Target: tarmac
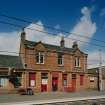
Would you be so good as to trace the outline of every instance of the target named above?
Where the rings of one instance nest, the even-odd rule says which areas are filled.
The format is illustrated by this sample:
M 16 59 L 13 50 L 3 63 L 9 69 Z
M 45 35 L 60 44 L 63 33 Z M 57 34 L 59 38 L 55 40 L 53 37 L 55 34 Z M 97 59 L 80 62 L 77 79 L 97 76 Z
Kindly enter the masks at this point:
M 85 92 L 71 93 L 56 92 L 46 93 L 36 93 L 35 95 L 31 96 L 24 95 L 12 94 L 1 94 L 0 97 L 0 105 L 36 105 L 55 103 L 63 102 L 64 104 L 64 102 L 67 103 L 65 102 L 75 101 L 88 100 L 93 99 L 97 100 L 98 99 L 105 99 L 105 91 L 101 92 L 95 91 L 83 91 Z

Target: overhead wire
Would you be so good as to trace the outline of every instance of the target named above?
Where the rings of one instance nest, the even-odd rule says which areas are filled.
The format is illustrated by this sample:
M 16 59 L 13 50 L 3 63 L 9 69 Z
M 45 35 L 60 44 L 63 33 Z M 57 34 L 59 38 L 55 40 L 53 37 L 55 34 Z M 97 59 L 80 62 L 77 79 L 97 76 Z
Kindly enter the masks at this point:
M 91 39 L 96 41 L 105 43 L 105 41 L 94 38 L 93 38 L 86 36 L 76 33 L 69 32 L 62 29 L 58 29 L 54 27 L 52 27 L 48 25 L 44 25 L 44 27 L 50 29 L 55 30 L 61 32 L 63 32 L 68 34 L 72 34 L 76 36 L 80 36 L 79 37 Z M 0 13 L 0 16 L 4 17 L 18 21 L 19 21 L 27 23 L 33 23 L 34 24 L 42 27 L 42 25 L 37 23 L 34 23 L 31 21 L 24 19 L 12 16 L 9 16 L 5 14 Z
M 83 42 L 87 44 L 89 44 L 93 46 L 96 46 L 105 48 L 105 46 L 100 45 L 95 43 L 88 43 L 90 42 L 83 41 L 73 38 L 64 37 L 64 38 L 73 40 L 78 41 L 82 43 Z M 24 26 L 17 24 L 12 23 L 4 21 L 0 21 L 0 23 L 5 24 L 7 24 L 15 27 L 22 28 L 23 30 Z M 40 30 L 27 27 L 25 28 L 27 29 L 37 31 L 43 33 L 53 35 L 57 35 L 56 34 L 44 31 L 42 31 Z M 56 36 L 52 36 L 54 37 Z

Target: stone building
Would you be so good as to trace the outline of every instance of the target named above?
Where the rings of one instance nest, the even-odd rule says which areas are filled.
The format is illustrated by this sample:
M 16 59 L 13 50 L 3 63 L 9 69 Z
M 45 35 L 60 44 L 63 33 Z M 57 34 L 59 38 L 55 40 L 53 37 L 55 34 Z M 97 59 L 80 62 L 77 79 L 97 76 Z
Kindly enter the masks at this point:
M 73 43 L 72 48 L 66 48 L 65 46 L 65 42 L 64 37 L 62 37 L 60 42 L 60 46 L 52 45 L 41 42 L 35 42 L 29 41 L 25 39 L 26 35 L 25 32 L 22 32 L 21 35 L 20 51 L 20 55 L 19 55 L 21 59 L 26 71 L 24 75 L 24 79 L 26 79 L 23 85 L 25 86 L 23 87 L 33 87 L 34 89 L 34 90 L 43 92 L 60 91 L 77 91 L 84 90 L 86 87 L 86 79 L 87 59 L 87 54 L 83 53 L 78 47 L 78 44 L 75 42 Z

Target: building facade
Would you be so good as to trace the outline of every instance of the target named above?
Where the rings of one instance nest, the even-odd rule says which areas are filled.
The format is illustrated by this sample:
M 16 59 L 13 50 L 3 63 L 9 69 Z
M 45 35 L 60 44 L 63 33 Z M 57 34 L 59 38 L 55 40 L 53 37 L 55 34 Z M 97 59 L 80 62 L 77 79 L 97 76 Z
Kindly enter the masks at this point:
M 20 57 L 25 70 L 23 74 L 22 75 L 23 81 L 22 85 L 24 86 L 22 87 L 32 87 L 35 91 L 42 92 L 61 91 L 72 91 L 74 92 L 83 90 L 87 88 L 87 83 L 86 85 L 87 77 L 86 71 L 87 69 L 87 54 L 86 54 L 81 51 L 80 50 L 77 43 L 75 42 L 73 43 L 72 48 L 66 48 L 65 46 L 65 42 L 64 37 L 62 37 L 60 42 L 60 46 L 53 45 L 42 43 L 41 41 L 39 42 L 34 42 L 26 40 L 26 36 L 25 32 L 22 32 L 21 34 L 20 53 Z

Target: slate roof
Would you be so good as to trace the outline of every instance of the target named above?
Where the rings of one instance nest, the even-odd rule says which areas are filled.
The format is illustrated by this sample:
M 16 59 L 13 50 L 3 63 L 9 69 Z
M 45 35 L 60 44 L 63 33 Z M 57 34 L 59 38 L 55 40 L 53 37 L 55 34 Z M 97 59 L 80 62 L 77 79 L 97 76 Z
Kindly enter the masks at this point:
M 22 69 L 23 67 L 20 57 L 18 56 L 4 55 L 0 55 L 0 67 L 12 67 L 18 69 Z
M 92 69 L 88 69 L 88 73 L 91 74 L 97 74 L 97 72 L 98 68 L 90 68 Z
M 58 52 L 65 52 L 63 51 L 69 52 L 73 52 L 74 50 L 75 49 L 71 48 L 62 47 L 54 45 L 42 43 L 45 47 L 46 48 L 50 49 L 51 50 L 56 50 Z M 36 42 L 25 40 L 25 43 L 24 43 L 27 48 L 34 48 L 35 44 L 36 46 L 38 42 Z
M 97 75 L 99 72 L 99 67 L 95 67 L 97 68 L 92 68 L 88 69 L 88 73 L 91 74 Z M 102 66 L 102 76 L 104 80 L 105 78 L 105 66 Z
M 96 74 L 99 70 L 99 67 L 94 67 L 96 68 L 90 68 L 88 69 L 88 73 L 92 74 Z M 105 66 L 103 66 L 101 67 L 104 72 L 105 70 Z

